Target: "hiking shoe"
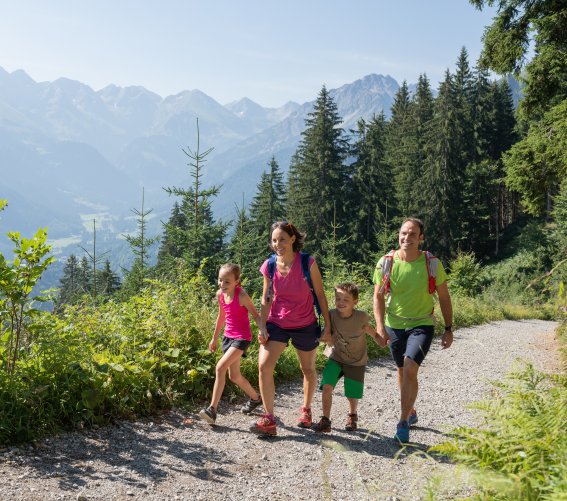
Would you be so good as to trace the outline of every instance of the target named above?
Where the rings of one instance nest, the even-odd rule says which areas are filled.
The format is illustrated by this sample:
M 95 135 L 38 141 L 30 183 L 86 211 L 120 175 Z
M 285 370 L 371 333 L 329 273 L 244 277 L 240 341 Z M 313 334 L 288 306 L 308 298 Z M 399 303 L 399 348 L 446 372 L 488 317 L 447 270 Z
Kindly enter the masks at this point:
M 311 409 L 306 407 L 303 407 L 299 410 L 301 411 L 301 415 L 297 422 L 297 426 L 301 427 L 302 428 L 310 428 L 312 425 L 312 416 Z
M 417 413 L 415 409 L 413 409 L 408 418 L 408 422 L 409 426 L 412 426 L 418 423 L 418 418 Z
M 402 420 L 404 421 L 400 421 L 397 425 L 397 431 L 394 437 L 394 439 L 398 440 L 398 441 L 403 444 L 409 442 L 410 428 L 408 421 Z
M 262 400 L 261 395 L 257 400 L 249 399 L 247 403 L 241 407 L 241 412 L 245 414 L 249 414 L 258 407 L 262 405 Z
M 357 429 L 357 425 L 358 417 L 356 413 L 352 414 L 349 413 L 345 425 L 345 430 L 350 431 L 356 431 Z
M 257 421 L 250 426 L 250 431 L 265 436 L 276 436 L 277 434 L 276 424 L 274 416 L 266 413 L 261 416 Z
M 216 421 L 217 413 L 214 407 L 210 406 L 208 407 L 203 409 L 199 412 L 199 416 L 209 424 L 214 425 Z
M 331 432 L 331 422 L 327 417 L 323 416 L 322 416 L 319 422 L 312 425 L 312 429 L 317 432 L 327 433 Z

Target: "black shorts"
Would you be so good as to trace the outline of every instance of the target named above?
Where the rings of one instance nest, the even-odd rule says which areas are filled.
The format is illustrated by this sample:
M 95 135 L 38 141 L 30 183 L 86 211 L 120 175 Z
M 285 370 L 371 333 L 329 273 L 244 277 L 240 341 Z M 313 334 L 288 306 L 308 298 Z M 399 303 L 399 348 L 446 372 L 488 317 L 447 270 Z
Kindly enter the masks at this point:
M 288 345 L 290 338 L 293 346 L 300 351 L 313 351 L 319 344 L 319 339 L 321 335 L 321 330 L 319 324 L 316 322 L 310 325 L 301 328 L 293 329 L 284 329 L 270 322 L 267 322 L 266 327 L 270 340 L 282 342 Z
M 390 350 L 397 367 L 401 368 L 404 364 L 404 357 L 412 358 L 419 366 L 423 361 L 429 350 L 434 336 L 434 326 L 418 326 L 413 328 L 403 329 L 395 329 L 388 327 L 385 327 L 390 339 Z
M 243 339 L 226 337 L 223 336 L 222 343 L 222 350 L 223 354 L 227 352 L 229 348 L 233 347 L 239 349 L 243 351 L 243 357 L 246 357 L 246 349 L 250 346 L 251 342 Z

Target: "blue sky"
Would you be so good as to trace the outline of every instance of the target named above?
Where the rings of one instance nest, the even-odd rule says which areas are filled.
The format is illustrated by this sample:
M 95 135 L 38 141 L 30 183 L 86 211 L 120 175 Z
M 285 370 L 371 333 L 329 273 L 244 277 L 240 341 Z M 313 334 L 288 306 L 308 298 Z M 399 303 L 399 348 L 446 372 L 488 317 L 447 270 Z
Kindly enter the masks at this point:
M 479 13 L 467 0 L 288 0 L 276 2 L 267 0 L 160 0 L 0 0 L 0 66 L 9 72 L 23 68 L 34 80 L 43 81 L 65 77 L 80 81 L 97 90 L 111 83 L 122 86 L 141 85 L 165 97 L 188 89 L 199 89 L 223 104 L 246 96 L 264 106 L 277 107 L 290 100 L 302 103 L 314 99 L 323 84 L 335 88 L 371 73 L 389 74 L 398 81 L 416 82 L 419 73 L 426 73 L 435 88 L 448 67 L 452 71 L 462 45 L 468 49 L 470 63 L 474 64 L 481 50 L 481 35 L 495 13 L 493 8 Z

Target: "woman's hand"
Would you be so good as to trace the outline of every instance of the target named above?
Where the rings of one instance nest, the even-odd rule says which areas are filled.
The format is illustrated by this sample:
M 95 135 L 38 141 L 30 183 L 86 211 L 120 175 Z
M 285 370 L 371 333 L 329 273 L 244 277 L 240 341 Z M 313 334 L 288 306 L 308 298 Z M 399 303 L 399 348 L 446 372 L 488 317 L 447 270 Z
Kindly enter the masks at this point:
M 209 345 L 209 349 L 211 352 L 215 352 L 217 348 L 217 339 L 214 337 L 213 337 L 210 342 Z
M 265 327 L 259 329 L 258 337 L 258 341 L 261 345 L 265 345 L 268 341 L 269 337 L 269 335 Z

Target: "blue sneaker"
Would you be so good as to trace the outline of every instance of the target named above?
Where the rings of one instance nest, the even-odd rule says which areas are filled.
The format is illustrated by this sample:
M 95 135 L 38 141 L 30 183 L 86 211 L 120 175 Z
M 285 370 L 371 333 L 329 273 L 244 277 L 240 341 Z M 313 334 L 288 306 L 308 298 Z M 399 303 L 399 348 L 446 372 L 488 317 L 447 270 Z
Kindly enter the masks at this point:
M 414 408 L 410 414 L 408 418 L 408 423 L 410 427 L 418 423 L 418 418 L 416 410 Z
M 400 421 L 397 425 L 397 431 L 394 437 L 394 439 L 398 440 L 399 442 L 404 444 L 409 442 L 410 427 L 408 421 L 403 420 L 405 421 Z

